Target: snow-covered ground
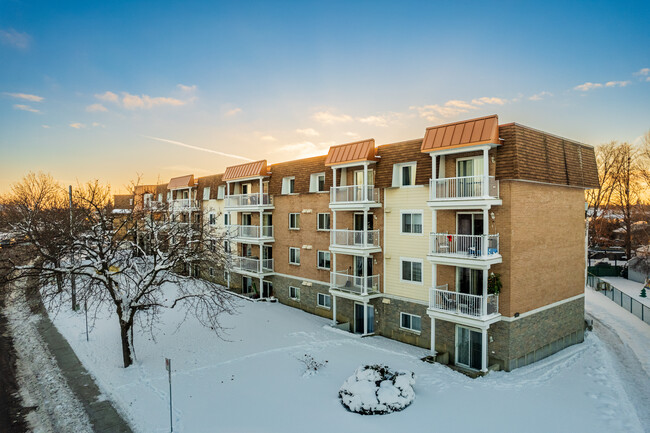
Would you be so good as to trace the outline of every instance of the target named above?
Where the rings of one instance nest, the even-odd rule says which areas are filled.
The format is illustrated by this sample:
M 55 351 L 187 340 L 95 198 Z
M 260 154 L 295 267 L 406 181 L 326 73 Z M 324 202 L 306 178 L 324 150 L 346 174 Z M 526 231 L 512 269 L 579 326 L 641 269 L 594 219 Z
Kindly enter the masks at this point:
M 97 321 L 88 343 L 85 339 L 83 314 L 62 312 L 52 319 L 105 393 L 127 417 L 137 432 L 163 432 L 169 430 L 168 383 L 163 358 L 173 359 L 174 432 L 329 432 L 333 431 L 388 432 L 416 429 L 421 431 L 542 432 L 578 431 L 593 432 L 643 432 L 645 425 L 625 391 L 613 357 L 599 338 L 589 332 L 584 344 L 576 345 L 542 361 L 509 373 L 496 372 L 480 379 L 471 379 L 444 366 L 420 361 L 427 351 L 380 337 L 361 338 L 329 327 L 329 321 L 283 305 L 241 300 L 238 314 L 224 318 L 224 323 L 231 328 L 225 340 L 220 340 L 190 317 L 182 325 L 183 313 L 178 311 L 165 312 L 155 341 L 148 335 L 135 333 L 137 362 L 128 369 L 122 369 L 118 325 L 108 313 Z M 344 381 L 363 364 L 385 364 L 394 369 L 414 371 L 416 375 L 415 401 L 403 411 L 386 415 L 364 416 L 345 411 L 339 400 L 338 392 Z M 315 374 L 306 374 L 305 366 L 300 360 L 306 353 L 319 362 L 329 361 Z
M 601 279 L 606 281 L 618 289 L 632 298 L 650 307 L 650 291 L 646 290 L 647 297 L 643 298 L 640 296 L 643 284 L 620 277 L 600 277 Z

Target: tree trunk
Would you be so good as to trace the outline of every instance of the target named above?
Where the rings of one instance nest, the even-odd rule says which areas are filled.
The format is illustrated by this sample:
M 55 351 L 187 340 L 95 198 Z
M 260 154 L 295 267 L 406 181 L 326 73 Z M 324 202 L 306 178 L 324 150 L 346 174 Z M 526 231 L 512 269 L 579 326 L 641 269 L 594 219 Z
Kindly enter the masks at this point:
M 122 347 L 123 360 L 125 369 L 126 368 L 133 364 L 131 345 L 129 339 L 129 332 L 132 324 L 127 323 L 120 320 L 121 335 Z

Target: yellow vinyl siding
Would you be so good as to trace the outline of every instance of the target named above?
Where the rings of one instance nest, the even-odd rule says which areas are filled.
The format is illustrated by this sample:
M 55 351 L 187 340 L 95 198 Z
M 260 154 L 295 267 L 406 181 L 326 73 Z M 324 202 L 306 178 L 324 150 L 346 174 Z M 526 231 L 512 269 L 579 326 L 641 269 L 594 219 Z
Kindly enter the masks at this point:
M 431 285 L 431 265 L 427 260 L 427 255 L 432 221 L 431 216 L 431 211 L 427 206 L 429 190 L 428 186 L 389 188 L 385 189 L 385 216 L 384 225 L 385 237 L 384 242 L 385 268 L 384 276 L 385 280 L 384 288 L 385 293 L 428 302 L 428 292 Z M 410 258 L 422 260 L 422 268 L 423 280 L 422 284 L 405 282 L 401 281 L 401 275 L 400 258 Z M 422 211 L 423 234 L 401 234 L 401 210 L 407 210 Z

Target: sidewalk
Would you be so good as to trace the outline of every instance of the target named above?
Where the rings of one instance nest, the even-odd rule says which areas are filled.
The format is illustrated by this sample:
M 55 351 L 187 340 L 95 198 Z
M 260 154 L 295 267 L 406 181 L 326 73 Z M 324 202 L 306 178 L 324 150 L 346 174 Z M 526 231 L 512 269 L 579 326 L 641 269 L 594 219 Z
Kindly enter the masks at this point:
M 29 301 L 31 312 L 40 314 L 41 318 L 37 324 L 38 331 L 54 357 L 70 389 L 82 404 L 88 416 L 94 432 L 99 433 L 132 433 L 132 430 L 108 400 L 106 400 L 88 372 L 81 363 L 68 343 L 58 331 L 49 318 L 38 293 L 28 290 Z

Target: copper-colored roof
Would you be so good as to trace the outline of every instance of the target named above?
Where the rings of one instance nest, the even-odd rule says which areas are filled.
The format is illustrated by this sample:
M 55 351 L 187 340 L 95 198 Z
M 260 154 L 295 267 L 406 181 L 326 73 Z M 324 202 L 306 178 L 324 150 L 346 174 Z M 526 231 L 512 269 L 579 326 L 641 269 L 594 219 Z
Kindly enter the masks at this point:
M 430 152 L 438 150 L 490 143 L 499 143 L 498 116 L 493 114 L 492 116 L 483 117 L 439 126 L 427 128 L 421 148 L 421 152 Z
M 168 189 L 176 189 L 183 188 L 194 187 L 195 185 L 194 175 L 188 175 L 184 176 L 178 177 L 171 179 L 167 186 Z
M 254 177 L 267 175 L 267 161 L 265 160 L 258 161 L 227 167 L 222 179 L 224 181 L 230 181 L 238 179 Z
M 375 143 L 374 139 L 359 141 L 330 147 L 325 163 L 326 166 L 341 164 L 359 161 L 369 161 L 375 159 Z

